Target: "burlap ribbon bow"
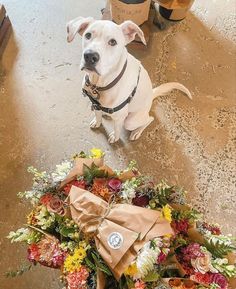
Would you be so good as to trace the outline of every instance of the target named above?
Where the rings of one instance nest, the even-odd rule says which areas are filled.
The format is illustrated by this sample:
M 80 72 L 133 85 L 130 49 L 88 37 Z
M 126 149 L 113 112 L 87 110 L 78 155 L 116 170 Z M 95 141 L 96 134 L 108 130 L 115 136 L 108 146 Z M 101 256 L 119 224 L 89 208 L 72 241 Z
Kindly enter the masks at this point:
M 93 233 L 97 249 L 104 260 L 110 268 L 117 280 L 119 279 L 126 269 L 136 257 L 138 252 L 146 242 L 156 237 L 173 233 L 169 223 L 162 217 L 160 212 L 127 204 L 116 204 L 110 205 L 105 201 L 91 193 L 87 191 L 74 186 L 72 186 L 69 197 L 71 214 L 73 219 L 80 227 L 84 233 Z

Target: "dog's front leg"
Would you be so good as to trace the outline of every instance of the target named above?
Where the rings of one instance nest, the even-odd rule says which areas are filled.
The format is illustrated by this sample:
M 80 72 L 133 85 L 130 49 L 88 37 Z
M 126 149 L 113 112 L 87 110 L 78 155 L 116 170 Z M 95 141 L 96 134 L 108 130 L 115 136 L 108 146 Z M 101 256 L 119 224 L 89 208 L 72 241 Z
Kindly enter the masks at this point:
M 93 119 L 90 123 L 90 128 L 99 128 L 101 126 L 102 122 L 102 111 L 98 110 L 95 110 L 94 113 L 95 113 L 95 117 Z
M 124 119 L 117 119 L 115 120 L 114 121 L 114 131 L 113 131 L 109 134 L 109 138 L 108 139 L 109 143 L 112 143 L 110 144 L 117 142 L 119 140 L 122 127 L 123 127 Z

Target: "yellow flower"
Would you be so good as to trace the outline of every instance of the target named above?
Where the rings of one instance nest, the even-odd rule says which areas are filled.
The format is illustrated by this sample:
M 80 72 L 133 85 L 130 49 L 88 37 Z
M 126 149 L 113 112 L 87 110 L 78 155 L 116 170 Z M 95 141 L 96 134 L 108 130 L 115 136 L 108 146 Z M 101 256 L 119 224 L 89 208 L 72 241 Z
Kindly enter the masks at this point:
M 75 249 L 73 255 L 68 255 L 64 263 L 64 270 L 68 272 L 73 272 L 80 269 L 81 265 L 81 264 L 86 256 L 86 250 L 82 247 L 80 247 Z
M 131 264 L 127 269 L 126 269 L 124 273 L 125 275 L 134 276 L 136 274 L 137 274 L 138 271 L 136 263 Z
M 91 158 L 99 158 L 103 157 L 104 154 L 103 151 L 97 148 L 94 148 L 90 150 L 91 154 Z
M 162 208 L 162 214 L 165 219 L 170 223 L 172 220 L 171 208 L 168 204 L 166 205 Z
M 86 252 L 84 248 L 77 248 L 79 249 L 75 249 L 74 253 L 74 257 L 77 259 L 82 261 L 86 256 Z
M 75 259 L 73 255 L 68 255 L 64 263 L 64 270 L 71 273 L 75 271 L 80 269 L 81 265 L 81 261 L 77 259 Z
M 86 247 L 89 245 L 85 242 L 87 241 L 80 241 L 79 243 L 79 247 L 86 249 Z

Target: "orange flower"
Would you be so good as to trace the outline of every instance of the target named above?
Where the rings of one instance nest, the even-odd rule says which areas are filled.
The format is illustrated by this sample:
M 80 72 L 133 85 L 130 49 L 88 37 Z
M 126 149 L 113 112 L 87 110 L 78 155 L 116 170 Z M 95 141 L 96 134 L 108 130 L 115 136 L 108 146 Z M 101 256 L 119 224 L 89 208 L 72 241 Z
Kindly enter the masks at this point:
M 107 179 L 101 178 L 95 178 L 93 182 L 92 191 L 92 193 L 103 198 L 104 200 L 108 201 L 112 193 L 113 192 L 110 192 L 108 187 L 107 184 Z

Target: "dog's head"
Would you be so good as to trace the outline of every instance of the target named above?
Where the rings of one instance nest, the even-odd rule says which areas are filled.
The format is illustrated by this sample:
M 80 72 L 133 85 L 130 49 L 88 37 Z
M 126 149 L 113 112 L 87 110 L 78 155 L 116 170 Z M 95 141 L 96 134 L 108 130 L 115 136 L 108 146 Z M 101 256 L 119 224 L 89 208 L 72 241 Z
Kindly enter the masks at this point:
M 90 72 L 94 72 L 100 75 L 105 75 L 110 73 L 120 60 L 127 44 L 134 40 L 136 34 L 138 35 L 144 44 L 146 44 L 142 30 L 137 25 L 131 21 L 125 21 L 120 26 L 111 21 L 105 20 L 95 20 L 91 17 L 86 18 L 82 17 L 78 17 L 67 24 L 67 30 L 68 34 L 67 38 L 68 42 L 72 41 L 78 32 L 82 37 L 82 45 L 83 49 L 81 61 L 81 69 Z

